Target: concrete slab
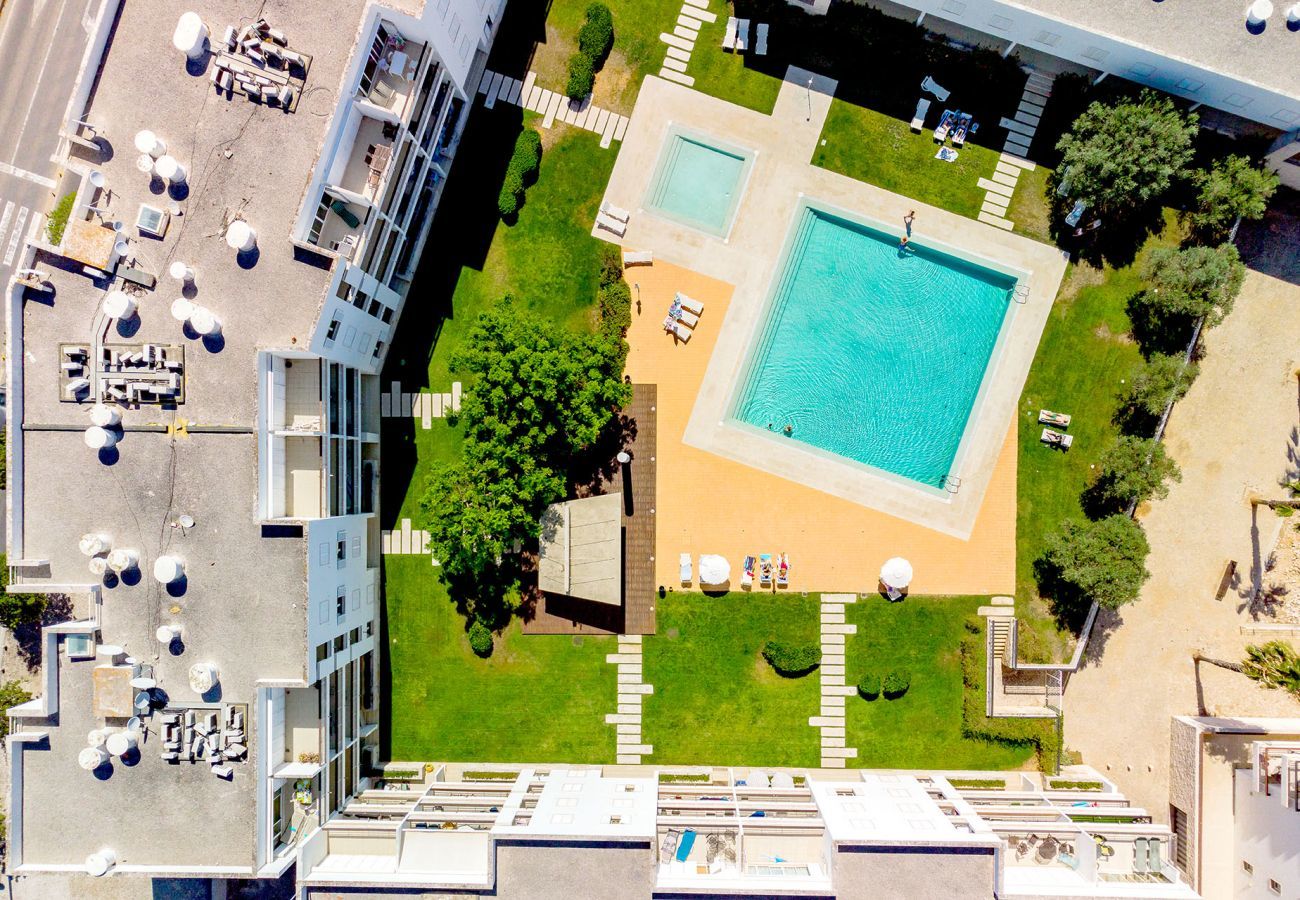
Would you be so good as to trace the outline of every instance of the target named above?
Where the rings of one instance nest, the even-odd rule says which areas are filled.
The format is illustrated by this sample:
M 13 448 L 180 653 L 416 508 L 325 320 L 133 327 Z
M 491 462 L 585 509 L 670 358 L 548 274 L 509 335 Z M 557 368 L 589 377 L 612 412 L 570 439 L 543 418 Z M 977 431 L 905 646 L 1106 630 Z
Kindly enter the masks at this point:
M 977 217 L 978 221 L 986 223 L 1007 231 L 1011 231 L 1014 227 L 1014 223 L 1001 217 L 997 217 L 985 212 L 980 212 Z

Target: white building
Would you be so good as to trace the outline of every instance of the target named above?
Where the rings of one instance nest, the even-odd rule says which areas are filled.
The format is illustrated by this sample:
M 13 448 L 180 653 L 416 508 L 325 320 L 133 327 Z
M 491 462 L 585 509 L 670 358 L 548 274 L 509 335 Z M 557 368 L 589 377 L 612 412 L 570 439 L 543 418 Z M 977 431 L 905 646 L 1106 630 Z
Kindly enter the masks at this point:
M 301 843 L 355 796 L 378 750 L 379 528 L 375 514 L 379 459 L 379 371 L 454 154 L 505 0 L 337 0 L 326 7 L 311 0 L 104 0 L 68 111 L 56 202 L 70 196 L 71 211 L 61 237 L 47 233 L 24 248 L 23 266 L 40 274 L 7 286 L 9 566 L 13 590 L 51 594 L 50 613 L 64 620 L 43 629 L 42 692 L 12 712 L 8 871 L 23 877 L 84 878 L 96 873 L 226 878 L 277 877 L 294 863 Z

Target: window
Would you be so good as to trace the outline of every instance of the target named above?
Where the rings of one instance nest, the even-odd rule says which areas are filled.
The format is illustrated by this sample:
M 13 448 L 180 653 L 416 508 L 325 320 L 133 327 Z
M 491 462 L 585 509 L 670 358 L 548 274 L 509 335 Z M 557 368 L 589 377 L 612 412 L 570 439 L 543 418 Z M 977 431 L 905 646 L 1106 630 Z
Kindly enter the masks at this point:
M 353 628 L 349 634 L 349 644 L 354 645 L 360 642 L 360 628 Z
M 1034 38 L 1034 42 L 1048 46 L 1056 46 L 1061 39 L 1061 35 L 1048 31 L 1044 30 L 1039 32 Z
M 1188 78 L 1182 78 L 1174 85 L 1178 89 L 1193 93 L 1198 91 L 1204 86 L 1204 82 Z
M 1097 47 L 1089 47 L 1083 54 L 1084 58 L 1099 62 L 1103 61 L 1108 55 L 1108 51 Z
M 1252 101 L 1252 99 L 1244 95 L 1237 93 L 1231 93 L 1224 98 L 1224 102 L 1233 107 L 1240 109 L 1249 105 Z
M 337 587 L 336 602 L 336 617 L 340 619 L 343 618 L 346 612 L 346 603 L 347 593 L 344 586 Z
M 357 333 L 356 329 L 349 325 L 346 330 L 343 343 L 346 348 L 350 349 L 353 347 Z
M 360 588 L 352 590 L 352 603 L 351 607 L 354 612 L 360 608 L 361 598 L 361 592 Z
M 341 653 L 346 647 L 346 639 L 344 635 L 335 636 L 333 643 L 335 653 Z
M 1268 884 L 1270 892 L 1276 895 L 1281 895 L 1281 886 L 1279 882 L 1273 879 L 1269 879 Z
M 354 558 L 359 558 L 361 554 L 361 540 L 360 536 L 353 536 L 352 541 L 352 554 Z
M 1287 123 L 1293 123 L 1300 119 L 1300 113 L 1295 110 L 1285 109 L 1281 109 L 1270 118 L 1277 121 Z
M 374 628 L 373 621 L 369 621 L 365 623 L 364 630 L 364 635 L 368 638 L 372 636 Z
M 1300 166 L 1300 153 L 1291 156 L 1284 160 L 1285 163 L 1297 166 Z
M 340 324 L 340 322 L 337 318 L 333 318 L 329 323 L 325 337 L 324 342 L 327 346 L 332 346 L 337 336 Z
M 1242 863 L 1242 867 L 1245 874 L 1249 875 L 1253 875 L 1253 868 L 1252 864 L 1247 861 L 1243 860 Z
M 328 564 L 328 542 L 323 542 L 319 545 L 318 552 L 318 565 L 324 566 Z
M 347 555 L 347 534 L 343 531 L 339 531 L 336 537 L 336 568 L 344 568 Z
M 961 15 L 966 11 L 967 4 L 961 0 L 945 0 L 942 6 L 942 10 L 957 16 Z
M 1005 16 L 995 15 L 989 19 L 989 25 L 993 28 L 1000 30 L 1007 30 L 1011 27 L 1013 23 L 1011 19 Z
M 1151 65 L 1143 63 L 1132 64 L 1128 69 L 1128 73 L 1138 78 L 1149 78 L 1156 72 L 1156 68 Z
M 327 643 L 319 644 L 316 648 L 316 662 L 319 663 L 323 662 L 329 658 L 330 652 L 328 641 Z

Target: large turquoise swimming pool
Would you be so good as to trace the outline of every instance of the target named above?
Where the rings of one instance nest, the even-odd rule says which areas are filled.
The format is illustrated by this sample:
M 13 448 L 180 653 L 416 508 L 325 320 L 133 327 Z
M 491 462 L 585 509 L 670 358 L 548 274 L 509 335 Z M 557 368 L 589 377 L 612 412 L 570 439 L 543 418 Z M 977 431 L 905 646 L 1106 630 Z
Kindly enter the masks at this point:
M 723 146 L 714 141 L 673 130 L 668 135 L 648 191 L 645 207 L 674 221 L 720 237 L 728 234 L 742 192 L 751 157 L 743 150 Z
M 1013 314 L 1016 277 L 926 246 L 919 238 L 904 252 L 896 235 L 807 206 L 797 220 L 768 302 L 766 318 L 748 355 L 730 407 L 732 420 L 772 434 L 773 440 L 790 440 L 936 489 L 942 488 L 951 472 L 1004 326 Z

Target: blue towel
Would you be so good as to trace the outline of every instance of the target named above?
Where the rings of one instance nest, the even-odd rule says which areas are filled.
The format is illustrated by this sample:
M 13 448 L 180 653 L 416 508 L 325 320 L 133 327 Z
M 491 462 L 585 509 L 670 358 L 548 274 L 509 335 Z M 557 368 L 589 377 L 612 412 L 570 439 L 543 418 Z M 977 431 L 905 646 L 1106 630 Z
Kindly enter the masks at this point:
M 687 829 L 684 832 L 676 853 L 676 860 L 680 862 L 685 862 L 689 855 L 695 841 L 696 834 L 693 830 Z

